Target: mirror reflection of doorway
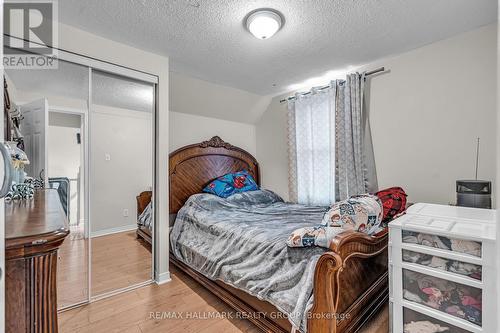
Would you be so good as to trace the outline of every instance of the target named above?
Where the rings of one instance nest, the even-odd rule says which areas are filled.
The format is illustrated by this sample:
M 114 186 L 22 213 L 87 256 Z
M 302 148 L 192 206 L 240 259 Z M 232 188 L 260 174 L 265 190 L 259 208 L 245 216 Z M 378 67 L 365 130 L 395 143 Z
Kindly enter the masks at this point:
M 47 143 L 48 158 L 48 186 L 58 191 L 60 195 L 63 208 L 67 216 L 70 234 L 60 248 L 59 252 L 58 291 L 58 302 L 60 307 L 75 304 L 88 297 L 88 251 L 87 238 L 88 230 L 85 220 L 84 200 L 85 196 L 84 175 L 85 139 L 84 135 L 85 113 L 79 113 L 74 111 L 62 110 L 54 111 L 50 110 L 49 115 Z

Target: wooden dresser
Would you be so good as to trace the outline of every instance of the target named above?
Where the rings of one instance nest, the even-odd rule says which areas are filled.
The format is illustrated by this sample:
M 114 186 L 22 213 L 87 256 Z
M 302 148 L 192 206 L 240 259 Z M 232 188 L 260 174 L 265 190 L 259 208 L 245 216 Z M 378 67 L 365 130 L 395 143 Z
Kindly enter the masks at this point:
M 49 189 L 36 191 L 33 199 L 19 201 L 5 202 L 5 217 L 6 221 L 5 238 L 6 278 L 5 282 L 6 294 L 6 333 L 22 333 L 27 332 L 34 333 L 57 332 L 57 294 L 56 290 L 57 272 L 57 250 L 69 232 L 65 215 L 56 190 Z

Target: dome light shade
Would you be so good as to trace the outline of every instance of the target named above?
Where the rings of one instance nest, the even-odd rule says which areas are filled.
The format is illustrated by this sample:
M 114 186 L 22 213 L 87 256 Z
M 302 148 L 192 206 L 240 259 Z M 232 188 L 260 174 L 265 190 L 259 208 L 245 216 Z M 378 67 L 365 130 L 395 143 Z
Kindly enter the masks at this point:
M 261 39 L 267 39 L 271 37 L 280 29 L 282 25 L 282 21 L 281 16 L 277 13 L 273 11 L 266 9 L 258 10 L 249 15 L 246 21 L 247 28 L 256 38 Z

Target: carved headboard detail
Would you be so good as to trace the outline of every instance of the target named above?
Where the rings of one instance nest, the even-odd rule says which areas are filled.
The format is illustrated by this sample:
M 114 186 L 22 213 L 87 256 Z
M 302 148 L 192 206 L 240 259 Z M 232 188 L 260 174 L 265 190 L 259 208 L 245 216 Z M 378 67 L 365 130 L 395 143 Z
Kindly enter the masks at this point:
M 169 206 L 170 214 L 176 214 L 190 196 L 197 193 L 201 193 L 202 189 L 212 180 L 227 173 L 239 171 L 245 169 L 253 176 L 258 184 L 260 184 L 258 162 L 250 153 L 238 147 L 232 145 L 224 141 L 219 136 L 214 136 L 210 140 L 195 144 L 183 147 L 171 153 L 169 157 Z

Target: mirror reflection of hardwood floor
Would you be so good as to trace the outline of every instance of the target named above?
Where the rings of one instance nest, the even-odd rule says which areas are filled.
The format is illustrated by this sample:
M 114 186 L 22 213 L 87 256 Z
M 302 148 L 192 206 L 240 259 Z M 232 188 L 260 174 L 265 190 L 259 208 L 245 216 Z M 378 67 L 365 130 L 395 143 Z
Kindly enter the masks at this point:
M 84 332 L 94 333 L 117 332 L 140 333 L 170 332 L 175 333 L 196 332 L 205 333 L 236 332 L 256 333 L 261 331 L 248 320 L 234 318 L 228 319 L 213 318 L 209 319 L 189 319 L 185 318 L 171 319 L 155 319 L 150 317 L 152 312 L 202 313 L 207 312 L 234 313 L 228 306 L 191 278 L 171 266 L 172 281 L 160 286 L 154 284 L 92 303 L 82 307 L 59 313 L 59 332 L 63 333 Z M 359 333 L 388 333 L 388 308 L 386 305 Z
M 141 240 L 137 239 L 135 230 L 92 238 L 91 242 L 91 276 L 92 280 L 91 289 L 91 295 L 94 296 L 150 280 L 152 275 L 152 255 L 148 246 Z
M 136 238 L 135 231 L 129 231 L 115 234 L 92 238 L 92 264 L 91 268 L 92 280 L 92 290 L 91 295 L 93 296 L 146 281 L 151 278 L 151 253 L 148 246 L 143 241 Z M 59 252 L 58 275 L 58 304 L 59 308 L 85 301 L 88 296 L 88 272 L 87 267 L 88 245 L 83 236 L 83 229 L 71 228 L 70 236 L 63 242 Z
M 88 252 L 87 241 L 84 237 L 84 233 L 83 229 L 75 226 L 70 226 L 70 233 L 61 246 L 58 253 L 59 258 L 58 263 L 57 286 L 58 290 L 58 306 L 59 308 L 71 305 L 85 301 L 88 297 L 88 260 L 87 262 Z

